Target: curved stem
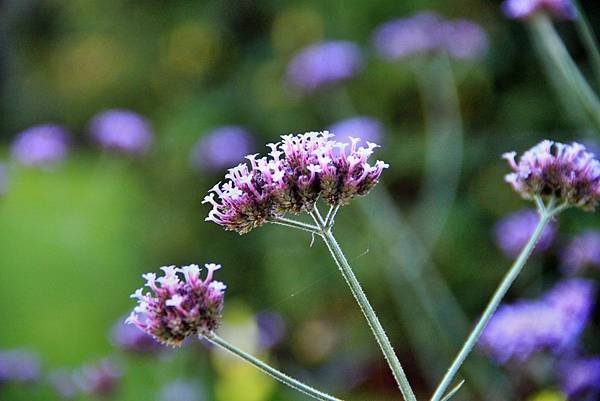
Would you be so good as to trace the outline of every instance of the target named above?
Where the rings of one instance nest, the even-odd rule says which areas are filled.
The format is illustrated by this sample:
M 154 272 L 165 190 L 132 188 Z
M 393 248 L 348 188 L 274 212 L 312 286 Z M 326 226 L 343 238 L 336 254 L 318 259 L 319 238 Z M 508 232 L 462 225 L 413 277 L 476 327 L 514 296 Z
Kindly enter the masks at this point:
M 385 358 L 391 369 L 405 401 L 417 401 L 407 377 L 379 320 L 360 284 L 353 272 L 344 254 L 332 233 L 331 228 L 324 225 L 324 221 L 316 209 L 311 214 L 321 229 L 321 236 L 325 242 L 334 260 L 341 272 L 368 323 Z
M 303 383 L 283 373 L 251 355 L 241 350 L 220 337 L 213 332 L 209 335 L 203 336 L 206 340 L 215 345 L 242 359 L 268 375 L 279 381 L 300 392 L 317 400 L 326 401 L 342 401 L 342 400 L 322 392 Z
M 507 292 L 523 268 L 526 262 L 533 251 L 546 225 L 563 207 L 562 205 L 556 208 L 552 207 L 552 202 L 543 210 L 539 210 L 540 219 L 528 242 L 503 279 L 487 305 L 480 319 L 468 337 L 462 348 L 459 352 L 432 396 L 430 401 L 440 401 L 449 385 L 451 384 L 461 366 L 476 344 L 481 334 L 485 328 Z

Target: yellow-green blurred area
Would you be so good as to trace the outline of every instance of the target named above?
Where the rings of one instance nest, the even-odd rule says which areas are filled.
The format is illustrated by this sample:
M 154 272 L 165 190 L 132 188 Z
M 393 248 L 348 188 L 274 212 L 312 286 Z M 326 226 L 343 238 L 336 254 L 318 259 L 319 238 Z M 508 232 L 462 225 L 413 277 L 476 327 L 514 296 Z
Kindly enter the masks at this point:
M 291 401 L 308 399 L 227 355 L 194 340 L 182 348 L 147 356 L 130 355 L 115 348 L 109 333 L 131 311 L 135 302 L 128 296 L 143 284 L 141 274 L 163 266 L 216 262 L 223 265 L 216 278 L 228 284 L 221 335 L 289 373 L 346 400 L 382 400 L 401 399 L 378 348 L 324 245 L 304 233 L 269 224 L 242 237 L 204 220 L 210 208 L 200 202 L 226 172 L 194 169 L 189 156 L 196 141 L 218 126 L 240 125 L 252 133 L 259 153 L 283 134 L 325 129 L 334 122 L 357 115 L 370 115 L 383 123 L 385 135 L 376 157 L 390 164 L 379 185 L 386 188 L 339 210 L 335 234 L 386 328 L 420 399 L 428 396 L 466 333 L 461 326 L 441 341 L 403 275 L 400 283 L 389 278 L 395 269 L 407 269 L 402 235 L 396 235 L 396 207 L 412 235 L 432 244 L 426 259 L 433 262 L 470 323 L 474 321 L 511 261 L 495 247 L 491 228 L 500 217 L 528 205 L 502 181 L 508 168 L 499 156 L 507 150 L 523 151 L 543 139 L 594 141 L 600 137 L 579 122 L 576 110 L 565 109 L 536 56 L 524 25 L 503 16 L 498 0 L 273 1 L 6 0 L 0 6 L 0 161 L 9 170 L 6 194 L 0 196 L 0 350 L 24 348 L 40 355 L 43 378 L 35 384 L 0 386 L 0 400 L 60 400 L 47 377 L 57 369 L 72 370 L 110 356 L 122 372 L 120 386 L 107 399 L 123 401 L 165 400 L 165 385 L 183 379 L 197 390 L 193 398 L 173 398 L 169 401 Z M 437 68 L 431 60 L 387 62 L 376 56 L 371 35 L 381 23 L 431 9 L 450 19 L 468 18 L 480 24 L 488 34 L 489 51 L 478 61 L 449 61 L 458 93 L 464 140 L 437 149 L 432 166 L 440 170 L 435 197 L 421 196 L 428 172 L 426 131 L 453 118 L 436 109 L 431 117 L 423 109 L 429 106 L 421 91 L 426 86 L 443 107 L 445 89 L 426 76 Z M 355 41 L 364 50 L 364 70 L 340 86 L 302 95 L 286 84 L 286 66 L 296 52 L 314 42 L 336 39 Z M 149 152 L 139 158 L 102 151 L 89 139 L 88 122 L 97 112 L 118 107 L 141 113 L 153 125 L 154 141 Z M 11 157 L 11 143 L 18 133 L 32 126 L 50 122 L 61 124 L 73 134 L 69 157 L 52 168 L 25 167 Z M 566 400 L 554 382 L 508 377 L 508 372 L 476 352 L 474 365 L 507 391 L 505 399 Z M 535 257 L 508 297 L 532 295 L 559 275 L 555 252 Z M 279 313 L 285 322 L 286 331 L 278 345 L 268 350 L 257 346 L 256 312 Z M 569 212 L 561 217 L 560 232 L 565 237 L 582 229 L 598 227 L 600 219 L 592 214 Z M 585 73 L 589 70 L 585 53 L 572 25 L 565 21 L 557 26 Z M 468 383 L 455 400 L 493 400 Z M 427 348 L 445 350 L 430 370 L 423 367 Z M 584 4 L 593 27 L 600 23 L 599 4 Z M 444 316 L 446 306 L 433 293 L 431 300 Z M 374 224 L 383 227 L 393 241 L 384 241 Z M 597 337 L 587 347 L 600 352 Z M 456 174 L 456 188 L 447 178 L 444 174 Z

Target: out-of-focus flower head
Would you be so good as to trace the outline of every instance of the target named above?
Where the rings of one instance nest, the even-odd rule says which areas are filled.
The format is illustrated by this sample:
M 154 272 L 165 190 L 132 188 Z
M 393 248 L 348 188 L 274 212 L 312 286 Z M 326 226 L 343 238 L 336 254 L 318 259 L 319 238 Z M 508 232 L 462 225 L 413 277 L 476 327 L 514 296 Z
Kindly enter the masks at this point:
M 11 152 L 13 158 L 23 165 L 30 166 L 47 168 L 65 159 L 68 153 L 69 135 L 67 131 L 61 126 L 54 124 L 46 124 L 34 126 L 18 134 L 12 145 Z
M 576 17 L 577 13 L 575 6 L 570 0 L 505 0 L 502 5 L 502 9 L 509 18 L 518 19 L 526 19 L 531 17 L 540 12 L 546 12 L 557 18 L 564 19 L 572 19 Z
M 275 347 L 283 338 L 286 332 L 286 325 L 282 316 L 274 312 L 264 311 L 256 314 L 255 318 L 258 329 L 258 340 L 261 347 L 268 349 Z
M 180 268 L 173 266 L 162 267 L 164 275 L 158 279 L 154 273 L 143 274 L 147 287 L 152 291 L 145 294 L 143 288 L 138 289 L 131 297 L 138 300 L 138 304 L 126 322 L 135 325 L 161 343 L 172 346 L 180 346 L 186 337 L 196 335 L 206 335 L 212 332 L 219 326 L 221 317 L 226 286 L 221 282 L 213 280 L 213 272 L 219 269 L 221 265 L 211 264 L 205 264 L 207 274 L 204 280 L 200 279 L 200 267 L 196 265 L 191 265 Z
M 159 401 L 201 401 L 206 400 L 205 392 L 201 385 L 196 381 L 181 379 L 177 379 L 168 383 L 160 390 Z
M 590 400 L 597 399 L 600 394 L 600 357 L 583 359 L 575 359 L 561 362 L 558 371 L 559 379 L 562 391 L 566 393 L 570 400 L 573 399 Z
M 479 344 L 489 354 L 499 363 L 503 364 L 510 360 L 525 361 L 534 353 L 545 350 L 558 354 L 574 348 L 584 328 L 588 321 L 593 308 L 596 288 L 592 282 L 581 279 L 569 279 L 559 283 L 538 300 L 521 300 L 513 304 L 502 305 L 493 317 L 484 331 Z
M 117 368 L 113 362 L 108 359 L 103 359 L 97 363 L 84 366 L 74 373 L 73 377 L 82 392 L 89 395 L 104 397 L 111 396 L 117 389 L 120 383 L 122 372 Z
M 200 138 L 194 146 L 191 155 L 191 161 L 193 166 L 201 170 L 218 171 L 226 168 L 237 162 L 254 149 L 254 141 L 252 135 L 242 127 L 238 126 L 223 126 L 217 128 Z
M 538 214 L 534 211 L 530 209 L 524 209 L 513 213 L 503 218 L 494 226 L 494 235 L 496 244 L 508 257 L 513 258 L 517 256 L 526 245 L 534 231 L 540 219 Z M 553 221 L 545 227 L 535 249 L 536 252 L 541 252 L 549 248 L 553 241 L 557 227 Z
M 383 24 L 374 32 L 373 39 L 375 48 L 380 57 L 390 61 L 398 60 L 418 55 L 425 55 L 445 51 L 452 57 L 458 59 L 475 59 L 480 57 L 487 51 L 488 41 L 486 33 L 478 24 L 467 20 L 446 20 L 434 12 L 423 12 L 410 17 L 393 20 Z
M 76 381 L 75 376 L 72 371 L 67 370 L 63 369 L 59 369 L 53 371 L 49 373 L 48 378 L 49 383 L 56 393 L 63 399 L 72 399 L 79 395 L 81 391 Z
M 329 127 L 328 131 L 332 133 L 339 142 L 350 142 L 352 138 L 360 138 L 361 140 L 366 142 L 381 143 L 383 136 L 383 126 L 380 121 L 374 118 L 366 116 L 356 116 L 336 122 Z
M 554 197 L 561 201 L 588 211 L 594 211 L 600 199 L 600 163 L 592 153 L 588 152 L 584 146 L 578 143 L 572 143 L 571 145 L 545 140 L 523 154 L 517 163 L 515 159 L 516 152 L 505 153 L 502 157 L 508 161 L 514 173 L 507 174 L 505 178 L 524 199 L 531 199 L 535 196 Z
M 563 250 L 561 254 L 561 259 L 563 270 L 568 274 L 576 274 L 589 265 L 600 269 L 600 232 L 593 230 L 588 230 L 578 235 L 571 240 Z
M 110 109 L 102 112 L 93 117 L 89 126 L 89 132 L 92 138 L 102 149 L 118 151 L 126 154 L 139 155 L 147 152 L 150 147 L 153 140 L 153 133 L 150 123 L 142 116 L 132 111 L 121 109 Z
M 4 383 L 28 383 L 33 382 L 39 379 L 41 372 L 41 366 L 40 361 L 37 355 L 29 351 L 22 349 L 16 349 L 12 350 L 6 350 L 0 351 L 0 386 Z
M 160 346 L 154 338 L 145 332 L 140 330 L 136 327 L 124 323 L 123 320 L 119 320 L 113 327 L 111 334 L 111 342 L 117 347 L 125 351 L 140 354 L 152 354 L 157 352 L 160 350 Z
M 331 140 L 333 134 L 326 132 L 313 132 L 297 135 L 284 135 L 281 142 L 268 144 L 271 149 L 268 157 L 258 158 L 258 155 L 249 155 L 250 166 L 241 164 L 231 169 L 225 177 L 228 181 L 223 184 L 217 184 L 205 198 L 204 202 L 214 206 L 206 220 L 215 222 L 228 230 L 233 230 L 243 234 L 265 223 L 269 219 L 289 213 L 298 213 L 312 210 L 319 196 L 331 205 L 344 205 L 357 195 L 365 195 L 377 184 L 382 171 L 389 166 L 380 160 L 371 165 L 367 162 L 377 145 L 369 142 L 363 147 L 357 146 L 359 139 L 353 138 L 351 144 Z
M 362 52 L 359 46 L 352 42 L 348 41 L 327 41 L 314 44 L 301 50 L 292 58 L 287 67 L 287 81 L 296 88 L 306 92 L 311 92 L 323 86 L 334 84 L 351 78 L 361 71 L 364 63 Z

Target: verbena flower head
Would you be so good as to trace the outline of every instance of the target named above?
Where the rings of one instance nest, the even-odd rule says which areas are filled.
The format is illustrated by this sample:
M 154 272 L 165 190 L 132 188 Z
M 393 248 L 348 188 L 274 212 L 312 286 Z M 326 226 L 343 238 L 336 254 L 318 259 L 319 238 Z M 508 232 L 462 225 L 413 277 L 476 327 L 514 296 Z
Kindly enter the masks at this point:
M 581 279 L 571 279 L 559 283 L 538 300 L 522 300 L 512 304 L 501 306 L 491 320 L 481 336 L 480 346 L 488 352 L 498 363 L 505 363 L 510 360 L 525 361 L 534 353 L 545 350 L 558 354 L 575 347 L 578 340 L 590 317 L 594 305 L 595 285 L 591 282 Z
M 474 59 L 480 57 L 487 51 L 488 43 L 486 32 L 477 24 L 467 20 L 446 20 L 436 13 L 430 12 L 423 12 L 410 17 L 393 20 L 385 23 L 376 30 L 373 36 L 373 40 L 375 48 L 380 57 L 390 61 L 399 60 L 418 55 L 425 55 L 445 51 L 452 57 L 459 59 Z
M 507 159 L 513 171 L 504 178 L 524 199 L 531 199 L 535 196 L 554 197 L 571 205 L 579 207 L 587 211 L 593 211 L 600 200 L 600 164 L 593 154 L 587 151 L 584 146 L 578 143 L 566 144 L 545 140 L 523 154 L 517 163 L 515 159 L 516 152 L 504 153 L 503 158 Z
M 215 129 L 206 135 L 202 136 L 195 145 L 192 151 L 191 159 L 193 166 L 201 170 L 207 170 L 211 171 L 222 170 L 237 162 L 254 149 L 254 143 L 252 135 L 246 130 L 239 126 L 223 126 Z
M 562 390 L 570 399 L 595 400 L 600 394 L 600 357 L 595 357 L 585 359 L 581 358 L 562 362 L 559 366 L 558 372 L 560 385 Z
M 496 244 L 508 257 L 513 258 L 517 256 L 526 245 L 534 231 L 539 221 L 540 217 L 535 211 L 528 209 L 524 209 L 511 214 L 505 217 L 496 224 L 494 228 L 494 235 Z M 540 252 L 549 248 L 554 238 L 556 230 L 556 226 L 553 221 L 545 227 L 535 249 L 536 252 Z
M 11 152 L 12 156 L 20 163 L 27 166 L 42 167 L 49 167 L 58 162 L 62 161 L 67 155 L 68 151 L 69 135 L 63 127 L 53 124 L 46 124 L 32 127 L 18 134 L 12 145 Z
M 502 5 L 503 12 L 510 18 L 517 19 L 526 19 L 531 17 L 540 12 L 546 12 L 557 18 L 566 19 L 572 19 L 576 17 L 576 9 L 571 1 L 572 0 L 506 0 Z
M 132 325 L 126 324 L 120 319 L 114 326 L 111 333 L 111 342 L 117 347 L 125 351 L 138 354 L 152 354 L 157 352 L 160 348 L 158 342 L 151 336 L 145 332 L 140 330 Z
M 29 351 L 21 349 L 15 349 L 0 351 L 0 386 L 5 383 L 26 383 L 33 382 L 39 379 L 41 372 L 41 366 L 39 358 L 37 355 Z
M 568 274 L 576 274 L 586 267 L 590 266 L 600 268 L 600 232 L 593 230 L 588 230 L 573 238 L 562 251 L 560 257 L 563 270 Z
M 222 266 L 214 264 L 205 264 L 207 272 L 205 279 L 200 279 L 200 267 L 196 265 L 191 265 L 180 268 L 173 266 L 161 267 L 164 275 L 158 278 L 154 273 L 143 274 L 147 286 L 151 291 L 145 294 L 143 288 L 138 289 L 131 297 L 138 300 L 138 304 L 126 322 L 135 325 L 161 343 L 173 346 L 180 346 L 185 338 L 189 336 L 209 334 L 219 326 L 226 287 L 222 282 L 213 281 L 213 273 Z
M 352 42 L 348 41 L 327 41 L 314 44 L 301 50 L 292 58 L 287 67 L 287 79 L 290 84 L 299 89 L 306 92 L 311 92 L 323 86 L 334 84 L 353 77 L 362 70 L 364 62 L 362 52 L 359 46 Z
M 121 109 L 112 109 L 100 113 L 93 117 L 89 126 L 89 131 L 93 140 L 105 149 L 119 151 L 128 154 L 137 155 L 145 153 L 150 147 L 153 140 L 153 135 L 150 123 L 142 116 L 132 111 Z
M 289 213 L 296 213 L 312 210 L 319 196 L 331 205 L 345 205 L 356 195 L 365 195 L 376 185 L 383 170 L 389 166 L 380 160 L 371 165 L 367 162 L 377 145 L 369 142 L 363 147 L 358 147 L 359 139 L 353 138 L 350 144 L 332 140 L 332 134 L 325 131 L 308 133 L 297 135 L 284 135 L 281 142 L 268 144 L 271 151 L 267 156 L 260 158 L 256 155 L 246 156 L 251 165 L 241 164 L 231 169 L 225 177 L 228 181 L 217 184 L 205 198 L 203 203 L 210 203 L 213 208 L 206 219 L 214 222 L 229 230 L 245 233 L 273 218 Z
M 365 142 L 381 143 L 383 136 L 383 126 L 381 122 L 374 118 L 366 116 L 357 116 L 339 121 L 331 125 L 328 129 L 335 137 L 335 139 L 341 142 L 350 142 L 352 138 L 359 138 Z

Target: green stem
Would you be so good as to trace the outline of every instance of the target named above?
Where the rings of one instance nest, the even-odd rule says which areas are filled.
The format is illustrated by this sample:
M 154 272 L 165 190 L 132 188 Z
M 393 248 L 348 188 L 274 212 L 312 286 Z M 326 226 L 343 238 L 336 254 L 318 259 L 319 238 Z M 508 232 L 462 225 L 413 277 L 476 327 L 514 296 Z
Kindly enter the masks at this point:
M 307 385 L 297 380 L 290 377 L 251 355 L 239 349 L 213 333 L 210 334 L 203 337 L 214 345 L 218 346 L 252 365 L 264 373 L 300 392 L 317 400 L 326 401 L 342 401 L 342 400 L 322 392 Z
M 319 227 L 309 224 L 294 220 L 281 217 L 277 217 L 269 220 L 267 220 L 271 223 L 285 226 L 295 228 L 315 234 L 319 234 Z
M 528 242 L 501 282 L 485 309 L 479 321 L 468 337 L 462 348 L 459 352 L 432 396 L 431 401 L 439 401 L 443 397 L 446 390 L 453 380 L 461 366 L 476 344 L 480 336 L 512 284 L 522 270 L 526 262 L 533 251 L 546 225 L 563 207 L 554 208 L 549 205 L 545 210 L 539 210 L 540 215 L 540 219 Z
M 324 221 L 316 209 L 311 213 L 321 229 L 321 236 L 325 242 L 334 260 L 341 272 L 368 323 L 385 358 L 391 369 L 405 401 L 417 401 L 407 377 L 379 320 L 374 310 L 368 300 L 358 280 L 354 274 L 344 254 L 332 233 L 331 228 L 324 225 Z
M 571 0 L 577 11 L 577 16 L 575 22 L 576 27 L 582 41 L 589 55 L 596 78 L 597 83 L 600 87 L 600 51 L 592 28 L 578 0 Z

